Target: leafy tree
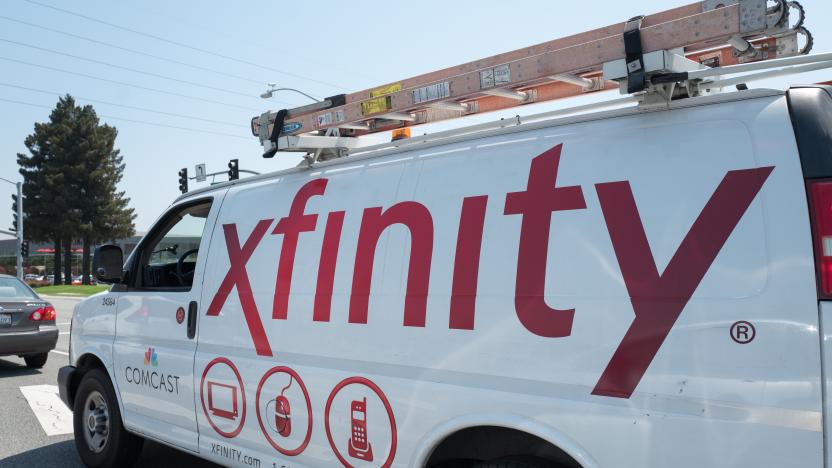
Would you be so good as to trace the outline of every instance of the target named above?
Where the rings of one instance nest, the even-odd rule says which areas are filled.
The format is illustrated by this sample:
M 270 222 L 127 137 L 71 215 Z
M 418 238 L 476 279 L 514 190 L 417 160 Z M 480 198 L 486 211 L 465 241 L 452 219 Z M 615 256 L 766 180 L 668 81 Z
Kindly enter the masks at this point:
M 117 183 L 122 179 L 125 166 L 123 159 L 115 147 L 116 128 L 100 122 L 92 106 L 78 106 L 70 95 L 60 98 L 47 123 L 35 123 L 34 132 L 23 141 L 31 155 L 18 154 L 17 158 L 24 181 L 24 215 L 26 236 L 37 241 L 52 241 L 55 245 L 55 277 L 60 278 L 62 249 L 64 254 L 64 282 L 71 283 L 71 247 L 73 239 L 81 239 L 84 246 L 82 270 L 85 284 L 89 282 L 90 247 L 97 241 L 133 235 L 135 215 L 124 192 L 117 189 Z

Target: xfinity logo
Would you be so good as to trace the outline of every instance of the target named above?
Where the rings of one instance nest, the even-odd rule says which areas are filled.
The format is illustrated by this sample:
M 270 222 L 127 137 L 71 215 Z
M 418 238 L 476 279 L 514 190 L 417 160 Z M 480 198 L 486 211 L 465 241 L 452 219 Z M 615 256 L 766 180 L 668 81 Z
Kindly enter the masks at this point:
M 574 316 L 582 312 L 573 308 L 556 309 L 545 302 L 546 268 L 557 259 L 558 252 L 549 252 L 550 237 L 557 234 L 560 211 L 601 209 L 607 231 L 631 302 L 634 319 L 593 390 L 595 395 L 629 398 L 707 271 L 773 170 L 773 166 L 728 171 L 694 220 L 663 272 L 658 270 L 629 181 L 624 180 L 587 185 L 561 186 L 558 182 L 562 145 L 557 145 L 532 159 L 526 186 L 492 201 L 495 196 L 472 194 L 461 200 L 448 323 L 451 329 L 472 331 L 475 327 L 477 283 L 487 204 L 497 202 L 503 207 L 502 215 L 519 218 L 519 242 L 516 248 L 515 312 L 518 323 L 535 336 L 557 339 L 571 336 Z M 329 180 L 321 177 L 304 184 L 296 194 L 287 215 L 274 224 L 274 218 L 260 220 L 247 237 L 240 237 L 235 223 L 223 225 L 230 267 L 207 309 L 207 316 L 217 316 L 234 288 L 257 355 L 274 356 L 252 290 L 246 264 L 268 232 L 283 237 L 277 269 L 271 319 L 287 320 L 296 247 L 303 233 L 318 230 L 318 214 L 304 212 L 310 197 L 323 197 Z M 431 265 L 436 226 L 428 207 L 416 201 L 403 201 L 389 207 L 375 206 L 362 210 L 347 318 L 349 323 L 366 325 L 376 246 L 383 231 L 394 225 L 402 225 L 410 231 L 411 245 L 402 324 L 406 327 L 425 327 L 429 293 Z M 312 321 L 330 322 L 334 277 L 345 211 L 333 211 L 326 215 Z M 583 192 L 595 191 L 600 207 L 587 206 Z

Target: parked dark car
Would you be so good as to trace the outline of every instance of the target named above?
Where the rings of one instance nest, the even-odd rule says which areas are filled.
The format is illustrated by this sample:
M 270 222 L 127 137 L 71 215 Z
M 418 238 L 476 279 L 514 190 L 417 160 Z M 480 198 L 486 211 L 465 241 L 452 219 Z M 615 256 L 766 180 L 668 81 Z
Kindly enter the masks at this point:
M 22 357 L 29 368 L 41 368 L 46 362 L 50 351 L 55 348 L 59 333 L 56 324 L 56 311 L 50 303 L 42 299 L 27 285 L 15 277 L 0 274 L 0 356 L 9 355 L 16 355 Z

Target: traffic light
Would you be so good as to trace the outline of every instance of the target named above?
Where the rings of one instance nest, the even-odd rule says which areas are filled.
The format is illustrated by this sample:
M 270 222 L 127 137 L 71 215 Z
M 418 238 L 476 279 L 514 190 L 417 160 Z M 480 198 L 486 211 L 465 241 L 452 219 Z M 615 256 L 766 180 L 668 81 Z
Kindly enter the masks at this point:
M 187 168 L 182 168 L 179 172 L 179 188 L 180 192 L 184 194 L 188 192 L 188 173 Z
M 29 253 L 29 241 L 24 239 L 21 243 L 21 256 L 24 257 L 28 257 Z
M 235 180 L 239 179 L 239 164 L 238 159 L 231 159 L 228 164 L 229 169 L 227 172 L 229 177 L 229 181 Z
M 12 198 L 13 202 L 12 206 L 13 214 L 13 219 L 12 226 L 10 230 L 17 233 L 19 220 L 18 219 L 18 198 L 16 194 L 12 194 Z

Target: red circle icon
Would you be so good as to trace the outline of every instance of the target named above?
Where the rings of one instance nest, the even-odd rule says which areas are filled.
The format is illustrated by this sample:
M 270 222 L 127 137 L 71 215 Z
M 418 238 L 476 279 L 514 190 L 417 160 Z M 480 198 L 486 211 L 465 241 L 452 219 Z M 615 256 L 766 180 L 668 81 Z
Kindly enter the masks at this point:
M 348 468 L 354 468 L 340 452 L 332 436 L 330 425 L 330 413 L 333 401 L 337 393 L 346 387 L 353 384 L 362 385 L 372 390 L 380 399 L 385 409 L 389 419 L 391 434 L 391 444 L 390 451 L 388 456 L 382 465 L 385 468 L 390 467 L 395 457 L 397 445 L 397 432 L 394 414 L 391 406 L 387 398 L 383 392 L 375 383 L 364 377 L 355 376 L 344 379 L 336 385 L 328 397 L 325 408 L 325 430 L 330 445 L 335 455 L 344 466 Z
M 313 421 L 311 402 L 307 389 L 300 377 L 293 369 L 283 366 L 277 366 L 269 370 L 261 379 L 258 385 L 256 395 L 257 411 L 256 411 L 258 422 L 262 432 L 272 447 L 282 454 L 288 456 L 297 456 L 305 450 L 311 438 Z M 261 391 L 265 383 L 270 377 L 277 373 L 283 373 L 287 374 L 298 383 L 305 399 L 308 418 L 306 433 L 305 437 L 299 446 L 293 449 L 287 449 L 280 446 L 269 434 L 263 422 L 260 412 Z
M 244 425 L 246 414 L 246 399 L 244 386 L 239 372 L 235 365 L 228 359 L 224 357 L 217 357 L 208 363 L 203 372 L 200 385 L 200 395 L 202 408 L 207 419 L 212 428 L 220 435 L 226 438 L 234 438 L 240 433 Z M 234 374 L 238 383 L 238 387 L 217 382 L 208 381 L 209 403 L 207 407 L 205 399 L 206 377 L 210 369 L 217 364 L 224 364 L 229 367 Z M 227 393 L 230 393 L 232 401 L 230 408 L 215 408 L 213 400 L 213 394 L 214 388 Z M 235 429 L 227 432 L 220 429 L 212 419 L 211 415 L 212 413 L 216 416 L 224 419 L 233 420 L 239 417 L 239 421 Z M 239 411 L 236 402 L 237 388 L 241 396 L 241 411 Z

